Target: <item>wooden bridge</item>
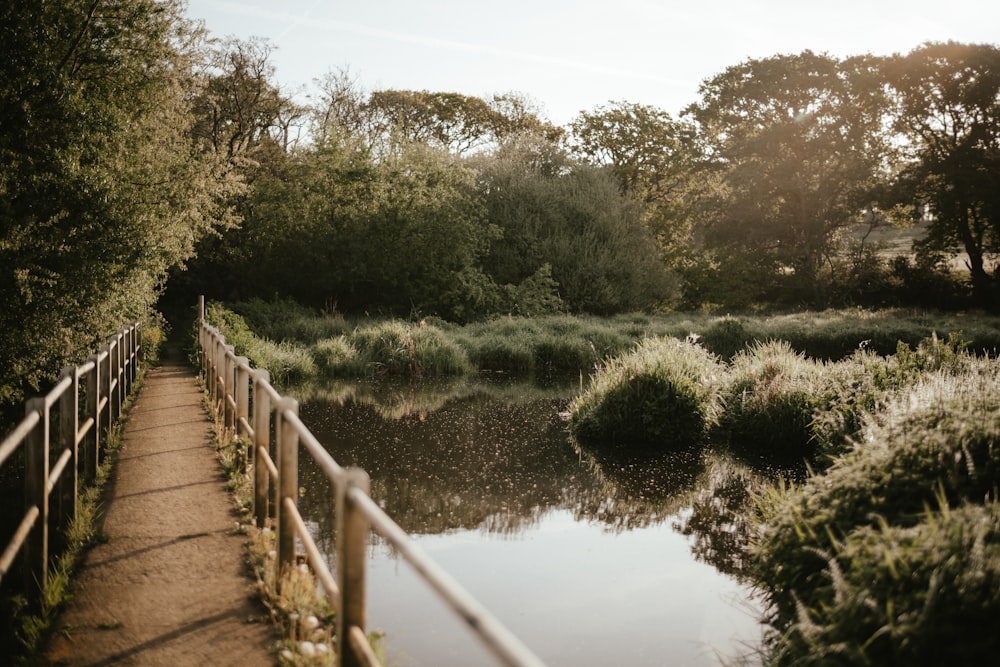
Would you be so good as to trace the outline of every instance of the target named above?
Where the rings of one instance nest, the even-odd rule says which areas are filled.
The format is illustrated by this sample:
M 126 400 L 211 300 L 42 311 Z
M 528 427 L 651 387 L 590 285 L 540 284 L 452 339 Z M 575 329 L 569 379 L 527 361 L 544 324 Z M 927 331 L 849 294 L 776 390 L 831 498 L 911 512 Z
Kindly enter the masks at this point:
M 538 667 L 543 663 L 431 559 L 405 533 L 368 495 L 368 476 L 362 470 L 341 468 L 299 419 L 297 401 L 281 396 L 270 384 L 268 374 L 236 356 L 219 331 L 204 321 L 204 302 L 200 302 L 200 382 L 193 369 L 175 357 L 149 371 L 128 416 L 118 458 L 107 489 L 99 543 L 87 553 L 74 583 L 73 597 L 45 649 L 43 665 L 171 664 L 274 665 L 275 631 L 257 600 L 244 563 L 244 537 L 235 530 L 239 521 L 212 444 L 213 424 L 221 424 L 220 438 L 244 438 L 254 481 L 254 521 L 260 529 L 276 526 L 278 571 L 305 559 L 337 613 L 335 660 L 338 665 L 379 665 L 366 636 L 365 575 L 370 534 L 376 531 L 505 666 Z M 92 469 L 101 449 L 98 435 L 122 410 L 137 373 L 139 331 L 136 325 L 105 351 L 110 363 L 100 353 L 79 368 L 65 370 L 62 381 L 46 397 L 28 402 L 25 419 L 0 445 L 0 464 L 22 444 L 25 448 L 28 511 L 0 559 L 0 577 L 7 572 L 19 552 L 36 583 L 35 595 L 46 594 L 50 528 L 59 536 L 75 512 L 76 499 L 91 476 L 76 474 L 85 464 Z M 297 512 L 299 452 L 314 458 L 336 490 L 336 567 L 331 569 Z M 57 417 L 61 425 L 54 439 L 48 425 Z M 108 370 L 102 385 L 101 364 Z

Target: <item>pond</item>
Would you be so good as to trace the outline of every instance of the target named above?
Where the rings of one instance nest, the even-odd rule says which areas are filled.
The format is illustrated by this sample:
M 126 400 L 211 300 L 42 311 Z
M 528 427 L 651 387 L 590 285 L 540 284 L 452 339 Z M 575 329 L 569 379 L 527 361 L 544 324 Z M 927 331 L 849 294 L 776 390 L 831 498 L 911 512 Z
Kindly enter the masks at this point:
M 370 473 L 372 498 L 484 606 L 551 666 L 748 664 L 760 640 L 760 609 L 742 572 L 740 511 L 756 473 L 715 454 L 689 451 L 644 463 L 603 462 L 571 445 L 562 413 L 579 384 L 538 385 L 523 382 L 462 380 L 444 384 L 398 385 L 349 384 L 289 392 L 301 399 L 300 417 L 342 465 L 360 466 Z M 497 664 L 465 628 L 385 543 L 375 539 L 369 553 L 368 626 L 385 632 L 383 644 L 389 662 L 400 667 Z M 300 458 L 303 513 L 324 553 L 333 554 L 330 487 L 307 457 Z

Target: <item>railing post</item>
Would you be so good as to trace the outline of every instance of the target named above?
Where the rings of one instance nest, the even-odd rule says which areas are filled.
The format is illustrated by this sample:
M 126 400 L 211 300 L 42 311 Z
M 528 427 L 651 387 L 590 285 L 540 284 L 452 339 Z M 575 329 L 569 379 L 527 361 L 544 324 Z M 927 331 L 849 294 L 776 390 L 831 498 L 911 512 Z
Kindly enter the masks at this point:
M 111 395 L 112 361 L 111 347 L 110 344 L 102 349 L 105 356 L 105 366 L 101 370 L 100 374 L 99 397 L 105 401 L 103 425 L 109 435 L 114 420 L 113 411 L 113 403 Z
M 136 331 L 134 323 L 126 329 L 126 335 L 127 343 L 125 347 L 125 363 L 126 389 L 125 394 L 127 398 L 130 394 L 133 387 L 134 377 L 135 361 L 136 357 L 135 352 L 135 347 Z
M 96 478 L 99 466 L 100 431 L 101 423 L 99 408 L 100 367 L 99 354 L 92 354 L 87 360 L 93 363 L 93 367 L 86 375 L 86 398 L 85 413 L 87 417 L 94 420 L 83 444 L 83 453 L 82 462 L 85 483 L 92 483 Z
M 262 529 L 267 525 L 270 476 L 267 468 L 263 463 L 262 451 L 270 454 L 270 398 L 268 393 L 262 385 L 270 381 L 269 371 L 261 369 L 255 369 L 253 376 L 254 389 L 253 394 L 253 405 L 254 451 L 253 455 L 254 475 L 254 515 L 257 528 Z
M 71 384 L 60 397 L 59 408 L 60 417 L 58 457 L 62 457 L 62 452 L 68 449 L 71 453 L 70 459 L 60 478 L 58 486 L 59 492 L 57 513 L 57 538 L 59 542 L 57 549 L 61 550 L 65 544 L 70 524 L 76 519 L 78 508 L 77 502 L 79 483 L 79 465 L 77 436 L 79 429 L 79 373 L 76 366 L 63 369 L 60 377 L 70 377 Z
M 350 491 L 355 488 L 367 495 L 370 490 L 369 476 L 364 470 L 357 468 L 346 469 L 337 486 L 337 531 L 336 535 L 337 565 L 340 594 L 340 610 L 337 616 L 337 648 L 338 664 L 344 667 L 362 667 L 365 663 L 356 655 L 350 644 L 351 627 L 357 627 L 364 633 L 366 625 L 366 611 L 365 607 L 367 550 L 368 538 L 370 528 L 368 520 L 355 506 L 350 497 Z
M 131 365 L 131 333 L 129 327 L 124 327 L 121 333 L 121 372 L 122 394 L 122 405 L 124 408 L 124 403 L 130 393 L 131 381 L 131 373 L 130 369 Z
M 141 322 L 135 322 L 132 329 L 133 335 L 132 366 L 131 365 L 132 378 L 132 386 L 138 378 L 138 367 L 142 351 L 142 334 L 143 326 Z
M 109 425 L 117 419 L 121 412 L 121 403 L 120 342 L 120 331 L 111 338 L 112 343 L 109 348 L 109 368 L 110 390 L 109 402 L 111 406 Z
M 118 380 L 117 389 L 117 409 L 116 413 L 119 418 L 124 410 L 125 399 L 127 395 L 125 377 L 125 369 L 124 365 L 125 359 L 125 330 L 123 329 L 117 335 L 118 344 L 117 365 L 116 371 Z
M 240 432 L 241 419 L 249 422 L 249 381 L 250 377 L 249 360 L 245 357 L 236 357 L 235 362 L 235 400 L 236 408 L 234 434 L 239 442 L 242 436 Z M 245 446 L 243 472 L 247 472 L 247 466 L 253 459 L 253 446 L 252 442 Z
M 205 382 L 208 386 L 208 399 L 212 405 L 212 417 L 216 417 L 215 410 L 215 402 L 219 395 L 219 370 L 216 361 L 218 357 L 219 341 L 217 336 L 212 332 L 208 338 L 208 345 L 205 346 L 205 353 L 208 358 L 208 374 L 205 378 Z
M 199 295 L 198 300 L 198 317 L 199 339 L 200 343 L 199 350 L 199 359 L 203 372 L 205 372 L 207 360 L 206 351 L 205 308 L 205 299 L 204 295 Z
M 277 570 L 276 581 L 280 582 L 282 569 L 287 564 L 294 566 L 296 557 L 295 548 L 295 526 L 289 517 L 285 502 L 289 500 L 297 505 L 298 489 L 298 433 L 294 426 L 285 416 L 286 411 L 298 415 L 298 403 L 295 399 L 283 398 L 277 403 L 276 414 L 276 429 L 278 440 L 278 458 L 277 465 L 279 472 L 278 492 L 276 497 L 277 511 L 278 544 L 276 564 Z
M 211 389 L 210 356 L 209 349 L 210 335 L 203 322 L 200 328 L 199 339 L 200 343 L 199 348 L 202 375 L 206 389 L 209 393 L 209 402 L 211 398 L 212 387 Z
M 27 584 L 32 593 L 29 598 L 32 605 L 40 603 L 42 595 L 47 587 L 47 577 L 49 530 L 49 509 L 47 487 L 49 468 L 48 448 L 50 435 L 50 417 L 44 398 L 34 398 L 26 401 L 26 414 L 38 413 L 41 419 L 25 441 L 25 508 L 36 506 L 39 510 L 39 516 L 25 544 L 24 550 L 28 580 Z
M 214 349 L 214 359 L 213 363 L 214 369 L 214 381 L 216 385 L 214 409 L 216 416 L 221 416 L 225 414 L 219 410 L 224 410 L 224 405 L 220 405 L 220 402 L 224 402 L 226 387 L 225 383 L 226 347 L 225 343 L 221 336 L 217 336 L 215 340 Z
M 236 359 L 233 346 L 227 345 L 225 349 L 222 405 L 223 423 L 227 437 L 231 438 L 236 435 L 237 416 L 236 411 L 229 401 L 230 397 L 235 404 L 237 397 L 238 388 L 236 384 Z

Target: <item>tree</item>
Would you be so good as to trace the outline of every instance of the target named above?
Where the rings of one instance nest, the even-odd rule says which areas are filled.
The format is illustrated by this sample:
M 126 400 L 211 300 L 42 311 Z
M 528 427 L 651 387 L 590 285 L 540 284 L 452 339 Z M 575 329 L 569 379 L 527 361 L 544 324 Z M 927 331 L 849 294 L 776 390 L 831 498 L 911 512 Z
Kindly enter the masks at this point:
M 541 138 L 526 136 L 505 145 L 494 154 L 482 156 L 475 162 L 489 222 L 500 229 L 503 236 L 494 242 L 482 263 L 487 274 L 498 284 L 519 285 L 546 266 L 559 287 L 559 295 L 571 311 L 604 314 L 655 307 L 671 297 L 671 279 L 659 259 L 654 239 L 641 222 L 642 203 L 621 191 L 612 175 L 605 169 L 575 162 L 557 146 Z
M 885 126 L 886 101 L 877 76 L 877 60 L 867 56 L 840 61 L 805 50 L 802 54 L 746 61 L 701 84 L 701 99 L 686 111 L 697 121 L 705 152 L 705 164 L 719 176 L 720 188 L 704 210 L 703 226 L 706 242 L 714 249 L 724 271 L 729 259 L 742 256 L 775 275 L 787 275 L 803 296 L 816 302 L 822 299 L 820 271 L 831 250 L 836 233 L 871 213 L 876 203 L 875 187 L 885 175 L 889 146 Z
M 320 141 L 332 134 L 350 134 L 362 136 L 376 155 L 388 153 L 409 143 L 420 143 L 461 156 L 495 147 L 507 139 L 521 133 L 531 133 L 558 138 L 560 130 L 540 118 L 540 113 L 528 99 L 514 93 L 495 95 L 488 99 L 456 93 L 386 89 L 365 94 L 347 70 L 330 71 L 319 83 L 320 89 L 319 102 L 313 112 L 313 134 Z
M 707 183 L 704 172 L 696 170 L 698 154 L 694 127 L 690 122 L 675 120 L 666 112 L 651 106 L 620 102 L 579 114 L 570 125 L 570 149 L 590 164 L 610 169 L 623 191 L 644 203 L 643 222 L 656 239 L 664 260 L 671 269 L 681 268 L 690 252 L 693 215 L 690 209 L 702 198 Z
M 985 261 L 988 254 L 1000 252 L 1000 48 L 992 45 L 967 45 L 950 42 L 942 44 L 926 44 L 907 55 L 890 58 L 885 67 L 886 77 L 896 94 L 896 128 L 903 138 L 907 161 L 902 168 L 897 183 L 900 200 L 907 204 L 916 218 L 928 217 L 931 223 L 929 235 L 922 241 L 925 249 L 936 251 L 965 250 L 975 296 L 983 303 L 996 299 L 996 268 L 990 275 Z
M 221 276 L 216 283 L 221 298 L 243 299 L 281 294 L 316 307 L 334 303 L 345 312 L 378 311 L 403 315 L 413 312 L 463 318 L 475 298 L 467 292 L 481 283 L 479 260 L 495 233 L 484 221 L 475 187 L 474 173 L 443 151 L 415 143 L 376 160 L 361 140 L 350 137 L 330 137 L 325 143 L 293 152 L 279 169 L 259 174 L 243 206 L 243 225 L 227 233 L 213 253 L 199 260 L 198 274 Z
M 669 200 L 674 192 L 683 183 L 682 168 L 690 161 L 687 153 L 693 129 L 687 124 L 675 121 L 668 113 L 654 107 L 624 102 L 620 102 L 607 106 L 600 106 L 589 112 L 582 112 L 570 124 L 572 149 L 592 164 L 609 166 L 624 191 L 632 194 L 647 203 L 653 204 Z
M 246 40 L 230 38 L 217 44 L 211 52 L 210 65 L 205 73 L 201 89 L 195 99 L 193 110 L 196 120 L 191 132 L 196 140 L 229 160 L 250 155 L 264 144 L 277 143 L 286 151 L 291 142 L 291 126 L 306 112 L 299 108 L 273 84 L 274 67 L 270 60 L 271 46 L 265 41 L 256 37 Z
M 42 3 L 9 2 L 0 7 L 0 183 L 0 343 L 0 403 L 19 401 L 27 391 L 37 390 L 69 360 L 76 361 L 99 340 L 128 320 L 146 317 L 170 268 L 191 256 L 197 238 L 228 220 L 223 201 L 238 185 L 227 179 L 219 161 L 192 146 L 190 109 L 200 33 L 184 20 L 181 3 L 146 0 L 95 0 L 86 3 L 56 0 Z

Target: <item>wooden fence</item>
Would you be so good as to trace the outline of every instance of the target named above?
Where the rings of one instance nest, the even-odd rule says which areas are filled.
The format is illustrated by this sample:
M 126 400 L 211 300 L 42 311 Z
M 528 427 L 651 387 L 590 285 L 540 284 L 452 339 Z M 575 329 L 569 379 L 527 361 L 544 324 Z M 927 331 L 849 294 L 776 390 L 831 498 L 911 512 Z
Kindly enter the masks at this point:
M 47 588 L 50 557 L 58 553 L 65 545 L 67 529 L 76 517 L 81 490 L 95 480 L 101 462 L 102 435 L 118 419 L 136 380 L 140 348 L 141 328 L 138 322 L 112 335 L 108 343 L 81 365 L 64 368 L 58 382 L 43 396 L 26 401 L 25 417 L 0 444 L 0 467 L 23 445 L 25 511 L 13 536 L 6 544 L 0 557 L 0 581 L 10 570 L 20 552 L 23 557 L 29 603 L 38 605 Z
M 200 358 L 210 400 L 227 434 L 247 438 L 252 444 L 254 492 L 254 516 L 258 529 L 266 526 L 271 514 L 270 499 L 273 490 L 277 536 L 276 574 L 296 561 L 296 538 L 303 545 L 307 561 L 337 613 L 337 664 L 351 667 L 380 665 L 366 638 L 365 584 L 369 533 L 374 529 L 416 572 L 424 582 L 457 614 L 501 663 L 514 667 L 541 667 L 543 663 L 416 544 L 369 496 L 369 478 L 365 470 L 341 467 L 298 417 L 298 401 L 281 396 L 271 385 L 268 371 L 251 367 L 246 357 L 237 357 L 220 332 L 204 320 L 204 300 L 200 300 Z M 332 484 L 336 495 L 336 576 L 332 573 L 298 512 L 298 459 L 300 448 L 313 458 Z

